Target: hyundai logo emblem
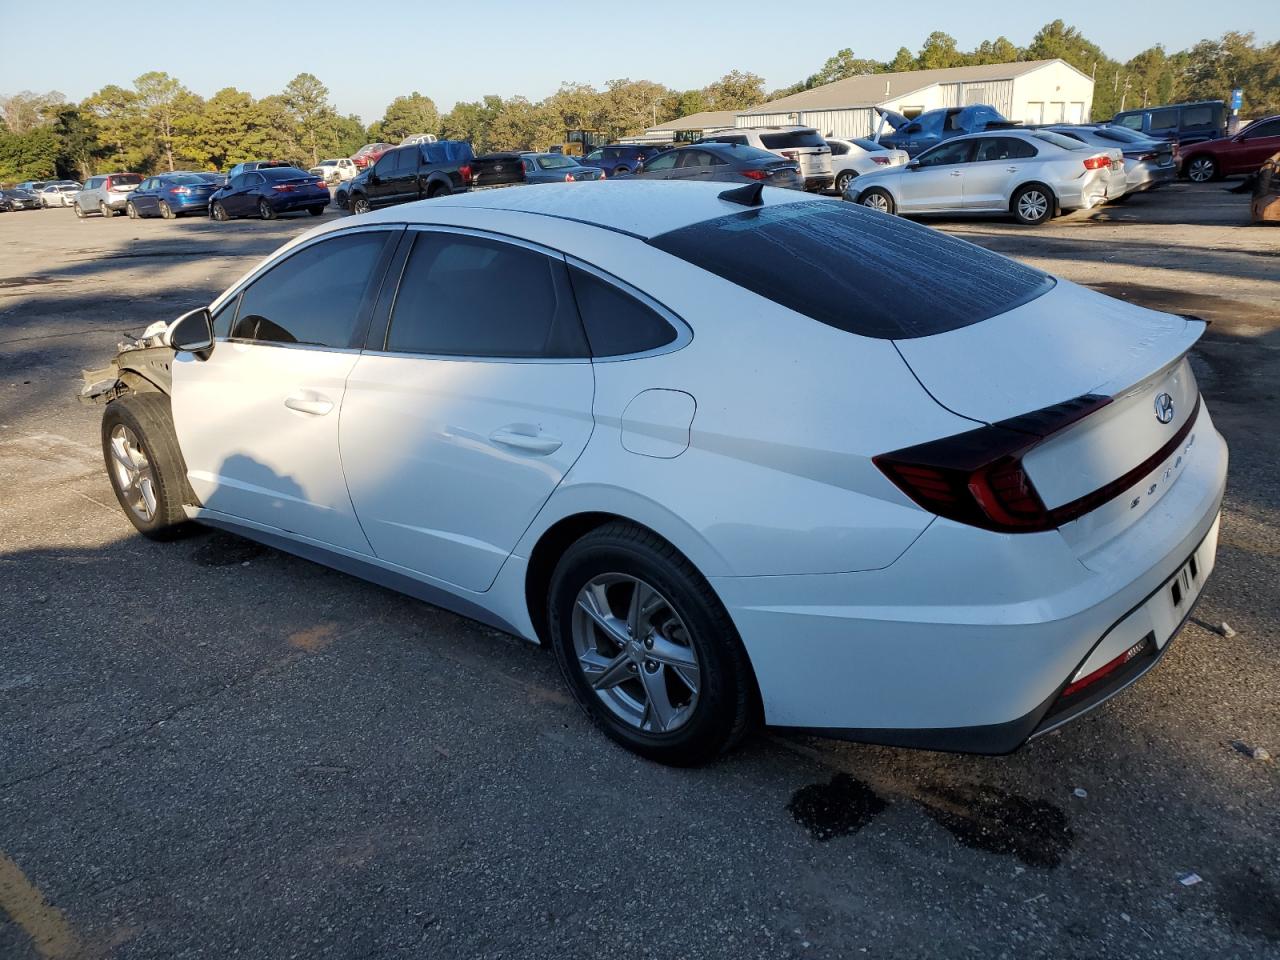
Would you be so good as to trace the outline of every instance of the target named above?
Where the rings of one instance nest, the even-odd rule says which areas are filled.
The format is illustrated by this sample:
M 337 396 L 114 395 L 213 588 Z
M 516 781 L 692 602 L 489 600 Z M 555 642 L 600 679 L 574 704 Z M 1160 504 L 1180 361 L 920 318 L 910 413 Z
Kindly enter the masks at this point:
M 1174 416 L 1174 406 L 1173 399 L 1169 393 L 1165 392 L 1158 394 L 1154 401 L 1155 414 L 1159 422 L 1163 424 L 1167 424 L 1171 422 Z

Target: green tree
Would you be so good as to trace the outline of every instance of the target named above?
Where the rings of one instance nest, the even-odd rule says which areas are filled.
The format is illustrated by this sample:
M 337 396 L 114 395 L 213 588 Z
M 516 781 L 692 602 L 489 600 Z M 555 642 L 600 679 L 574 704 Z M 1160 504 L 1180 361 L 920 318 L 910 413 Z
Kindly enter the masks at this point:
M 331 152 L 337 156 L 350 156 L 370 139 L 370 132 L 357 115 L 337 116 L 334 121 L 335 146 Z
M 67 106 L 59 114 L 53 126 L 53 130 L 59 141 L 58 171 L 62 176 L 83 180 L 93 175 L 96 158 L 101 149 L 94 118 L 77 107 Z
M 441 127 L 442 134 L 446 139 L 465 140 L 471 142 L 476 152 L 485 152 L 495 148 L 489 137 L 488 128 L 503 107 L 503 99 L 495 95 L 486 95 L 482 101 L 456 103 L 450 112 L 442 118 Z
M 100 166 L 116 170 L 141 170 L 150 167 L 152 142 L 148 123 L 142 114 L 137 93 L 116 85 L 108 85 L 85 99 L 81 105 L 81 112 L 92 119 L 96 124 L 101 145 Z
M 719 111 L 730 110 L 744 110 L 764 102 L 764 79 L 753 73 L 734 70 L 709 85 L 702 91 L 710 109 Z
M 956 40 L 945 32 L 935 31 L 927 37 L 916 59 L 916 68 L 921 69 L 934 69 L 947 68 L 965 65 L 967 61 L 966 55 L 958 50 Z
M 397 143 L 408 136 L 421 133 L 438 133 L 440 116 L 435 104 L 430 98 L 415 91 L 409 95 L 395 98 L 387 108 L 381 121 L 375 124 L 376 130 L 373 135 L 378 138 Z
M 900 47 L 897 52 L 893 60 L 886 65 L 886 69 L 890 72 L 907 72 L 915 69 L 915 57 L 907 47 Z
M 52 127 L 46 124 L 19 134 L 0 132 L 0 181 L 15 181 L 52 178 L 56 173 L 56 164 L 59 151 L 59 143 Z
M 818 71 L 806 79 L 803 86 L 807 89 L 856 76 L 884 72 L 885 64 L 875 60 L 855 57 L 851 48 L 845 48 L 840 50 L 826 61 Z
M 52 91 L 41 94 L 30 91 L 22 91 L 16 94 L 0 97 L 0 115 L 6 128 L 10 133 L 23 134 L 40 126 L 54 122 L 58 114 L 66 105 L 66 97 L 58 91 Z
M 1003 36 L 999 36 L 993 41 L 983 41 L 967 58 L 970 63 L 977 64 L 998 64 L 1016 62 L 1021 58 L 1019 49 L 1009 40 Z
M 136 93 L 136 107 L 151 129 L 154 145 L 148 152 L 158 156 L 169 171 L 176 169 L 174 158 L 174 141 L 178 134 L 177 121 L 180 114 L 190 109 L 190 94 L 177 79 L 163 72 L 153 71 L 139 76 L 134 82 Z
M 606 82 L 606 89 L 601 97 L 602 126 L 614 136 L 626 136 L 638 134 L 661 118 L 665 119 L 671 106 L 666 102 L 672 98 L 671 90 L 659 84 L 645 80 L 616 79 Z
M 280 96 L 280 100 L 294 127 L 294 142 L 309 167 L 319 162 L 322 152 L 327 153 L 336 147 L 336 113 L 330 104 L 328 88 L 316 77 L 309 73 L 301 73 L 291 80 Z

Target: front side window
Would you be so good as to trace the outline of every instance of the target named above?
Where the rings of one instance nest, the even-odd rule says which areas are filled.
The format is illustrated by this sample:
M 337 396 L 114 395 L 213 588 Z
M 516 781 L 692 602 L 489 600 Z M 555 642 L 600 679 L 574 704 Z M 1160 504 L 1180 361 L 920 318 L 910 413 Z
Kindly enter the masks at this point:
M 587 271 L 573 266 L 570 271 L 574 294 L 593 357 L 600 358 L 623 356 L 646 352 L 665 346 L 676 339 L 677 331 L 657 312 L 616 286 Z
M 1130 114 L 1119 117 L 1118 125 L 1133 130 L 1142 130 L 1142 114 Z
M 240 307 L 230 337 L 270 344 L 297 344 L 341 349 L 356 346 L 356 327 L 363 303 L 388 235 L 385 231 L 359 231 L 327 239 L 304 248 L 282 260 L 249 285 L 240 298 Z
M 955 164 L 967 162 L 971 158 L 974 142 L 967 140 L 963 140 L 943 144 L 925 152 L 919 158 L 921 167 L 926 167 Z
M 564 261 L 523 246 L 480 237 L 432 231 L 419 232 L 404 268 L 394 305 L 386 346 L 389 351 L 430 355 L 497 358 L 579 358 L 587 354 Z
M 1267 121 L 1260 123 L 1249 129 L 1242 139 L 1249 140 L 1270 137 L 1276 137 L 1280 136 L 1280 119 L 1272 119 Z

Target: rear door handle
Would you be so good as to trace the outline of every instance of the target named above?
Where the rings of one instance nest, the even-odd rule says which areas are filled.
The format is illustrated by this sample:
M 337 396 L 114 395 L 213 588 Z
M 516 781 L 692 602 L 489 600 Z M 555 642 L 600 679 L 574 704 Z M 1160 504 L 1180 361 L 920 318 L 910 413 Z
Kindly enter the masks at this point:
M 1010 166 L 1006 168 L 1007 172 L 1013 173 L 1017 172 L 1019 168 L 1015 166 Z
M 334 406 L 332 402 L 322 395 L 313 391 L 300 391 L 287 397 L 284 402 L 285 406 L 293 410 L 311 415 L 322 416 L 330 412 Z
M 949 172 L 952 177 L 958 177 L 962 176 L 962 172 L 957 170 Z
M 536 454 L 545 455 L 551 454 L 561 447 L 562 441 L 556 438 L 545 435 L 534 435 L 518 432 L 509 426 L 498 430 L 491 434 L 489 439 L 494 443 Z

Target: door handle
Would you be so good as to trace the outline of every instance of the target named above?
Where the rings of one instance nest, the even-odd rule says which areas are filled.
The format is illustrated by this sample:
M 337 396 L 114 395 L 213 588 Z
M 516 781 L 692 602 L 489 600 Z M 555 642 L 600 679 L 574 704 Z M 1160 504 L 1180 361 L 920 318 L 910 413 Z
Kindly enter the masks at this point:
M 950 172 L 950 175 L 954 177 L 960 177 L 963 172 L 956 170 Z
M 323 416 L 330 412 L 334 405 L 331 401 L 319 394 L 311 391 L 302 391 L 287 397 L 284 402 L 284 406 L 296 411 L 317 416 Z
M 1010 166 L 1006 168 L 1007 172 L 1013 173 L 1017 172 L 1019 168 L 1015 166 Z
M 508 426 L 498 430 L 491 434 L 489 439 L 494 443 L 529 452 L 542 455 L 551 454 L 561 447 L 562 441 L 553 437 L 542 435 L 533 435 L 517 432 Z

